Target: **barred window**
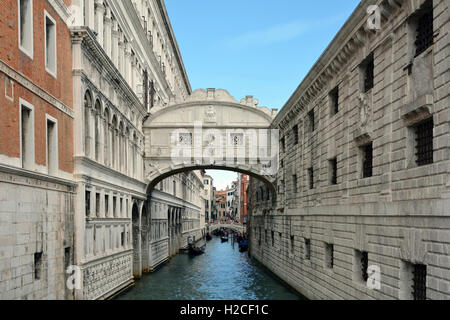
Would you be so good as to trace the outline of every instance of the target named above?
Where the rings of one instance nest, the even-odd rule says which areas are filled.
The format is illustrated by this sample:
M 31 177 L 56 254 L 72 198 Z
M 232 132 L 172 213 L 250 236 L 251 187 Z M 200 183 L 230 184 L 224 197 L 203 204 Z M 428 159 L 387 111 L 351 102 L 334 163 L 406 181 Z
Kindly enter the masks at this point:
M 325 262 L 326 268 L 332 269 L 334 266 L 334 245 L 332 244 L 327 244 L 326 242 L 325 247 Z
M 313 168 L 309 168 L 308 171 L 309 183 L 309 187 L 310 189 L 314 189 L 314 172 Z
M 363 86 L 362 88 L 364 93 L 368 92 L 369 90 L 373 88 L 374 82 L 374 68 L 375 68 L 373 60 L 373 53 L 371 53 L 363 62 L 360 67 L 361 69 L 363 80 Z
M 432 118 L 431 118 L 419 124 L 415 127 L 416 145 L 416 153 L 417 165 L 420 166 L 432 164 L 434 159 L 433 156 L 433 133 L 434 123 Z
M 365 178 L 372 177 L 373 173 L 373 143 L 370 143 L 363 147 L 362 146 L 363 156 L 363 178 Z
M 297 175 L 293 175 L 292 177 L 293 181 L 293 193 L 297 193 Z
M 339 111 L 339 88 L 337 87 L 330 92 L 331 115 L 332 116 L 338 113 Z
M 306 260 L 310 260 L 311 258 L 311 243 L 310 239 L 306 239 L 305 237 L 305 258 Z
M 294 143 L 296 145 L 297 145 L 299 141 L 298 130 L 298 125 L 296 125 L 293 127 Z
M 314 109 L 312 110 L 308 113 L 309 124 L 310 132 L 314 132 L 315 130 L 315 120 Z
M 90 202 L 90 198 L 91 192 L 90 191 L 86 191 L 85 194 L 85 214 L 87 217 L 90 216 L 91 210 Z
M 330 182 L 332 185 L 336 185 L 337 183 L 337 158 L 335 158 L 329 161 L 330 178 Z
M 419 10 L 417 23 L 416 36 L 415 47 L 416 45 L 416 57 L 425 51 L 429 47 L 433 44 L 433 9 L 432 0 L 426 1 L 422 8 Z
M 413 267 L 413 296 L 414 300 L 426 300 L 426 286 L 427 268 L 425 265 L 415 264 Z
M 361 281 L 365 283 L 367 283 L 369 277 L 368 276 L 368 253 L 355 250 L 355 261 L 356 265 L 355 272 L 357 273 L 357 277 L 359 281 Z

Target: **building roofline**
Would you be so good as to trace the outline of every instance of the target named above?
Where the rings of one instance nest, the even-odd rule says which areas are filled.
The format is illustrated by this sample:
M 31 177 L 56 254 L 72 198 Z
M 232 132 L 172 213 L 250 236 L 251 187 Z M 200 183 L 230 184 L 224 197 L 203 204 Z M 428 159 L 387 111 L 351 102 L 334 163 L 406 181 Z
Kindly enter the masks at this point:
M 192 93 L 192 89 L 190 83 L 182 57 L 179 48 L 176 38 L 173 31 L 167 11 L 164 0 L 155 0 L 160 10 L 162 18 L 163 18 L 166 29 L 167 29 L 169 38 L 175 53 L 176 58 L 180 68 L 182 74 L 183 80 L 189 95 Z

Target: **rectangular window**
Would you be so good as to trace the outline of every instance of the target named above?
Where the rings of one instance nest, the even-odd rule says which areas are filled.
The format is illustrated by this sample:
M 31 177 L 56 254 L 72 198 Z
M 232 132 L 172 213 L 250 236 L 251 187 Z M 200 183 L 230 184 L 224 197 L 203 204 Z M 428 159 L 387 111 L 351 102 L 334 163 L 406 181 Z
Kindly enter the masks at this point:
M 34 162 L 34 124 L 33 111 L 33 107 L 24 101 L 21 100 L 21 143 L 22 165 L 23 169 L 32 169 Z
M 125 245 L 125 234 L 122 230 L 121 235 L 121 246 L 124 247 Z
M 109 212 L 109 195 L 105 195 L 105 216 L 108 216 Z
M 120 214 L 122 217 L 123 213 L 123 198 L 121 198 L 120 201 Z
M 290 252 L 293 256 L 294 254 L 295 247 L 294 240 L 295 239 L 293 235 L 291 235 L 290 240 Z
M 330 113 L 331 117 L 335 115 L 339 112 L 339 88 L 337 87 L 331 91 L 330 94 Z
M 56 38 L 57 40 L 56 31 L 56 23 L 54 19 L 45 11 L 44 17 L 45 15 L 45 66 L 47 71 L 55 77 L 57 73 L 57 51 Z
M 308 118 L 310 131 L 311 133 L 315 131 L 315 120 L 314 109 L 312 110 L 308 113 Z
M 91 192 L 89 191 L 85 191 L 85 211 L 86 217 L 89 217 L 91 213 L 90 198 Z
M 273 247 L 275 243 L 274 240 L 275 242 L 274 235 L 274 231 L 271 231 L 271 233 L 272 247 Z
M 96 193 L 96 215 L 99 216 L 100 212 L 100 193 Z
M 311 243 L 310 239 L 305 238 L 305 258 L 306 260 L 310 260 L 311 258 Z
M 19 0 L 19 5 L 18 9 L 19 9 L 18 15 L 19 23 L 19 48 L 33 60 L 33 0 Z
M 280 142 L 281 146 L 281 151 L 284 152 L 285 152 L 285 137 L 281 138 Z
M 363 83 L 362 90 L 365 94 L 366 93 L 374 87 L 374 57 L 372 52 L 365 60 L 364 60 L 360 67 L 360 68 L 362 75 L 362 85 Z
M 433 118 L 431 118 L 415 126 L 416 148 L 416 162 L 418 166 L 428 165 L 433 163 L 434 158 L 433 157 L 433 133 L 434 125 Z
M 314 189 L 314 171 L 312 167 L 308 169 L 309 188 L 310 190 Z
M 411 262 L 402 261 L 400 279 L 401 277 L 400 290 L 400 299 L 405 300 L 427 300 L 426 289 L 427 269 L 427 265 L 409 263 Z
M 57 138 L 57 127 L 56 120 L 54 120 L 47 118 L 47 167 L 49 175 L 56 175 L 58 171 L 58 159 Z
M 335 245 L 326 243 L 325 246 L 325 267 L 329 269 L 332 269 L 334 266 L 334 246 Z
M 66 247 L 64 251 L 64 261 L 65 269 L 66 271 L 71 264 L 72 266 L 71 259 L 71 249 L 70 247 Z
M 433 37 L 434 33 L 433 26 L 433 5 L 431 0 L 427 0 L 419 10 L 417 20 L 416 35 L 415 42 L 415 46 L 416 50 L 415 55 L 417 57 L 432 45 L 434 41 Z
M 373 177 L 373 143 L 370 143 L 362 147 L 362 152 L 363 162 L 362 164 L 363 178 Z
M 356 277 L 356 280 L 362 282 L 367 283 L 368 277 L 368 252 L 362 252 L 358 250 L 355 250 L 355 269 L 354 269 Z
M 117 197 L 113 196 L 113 217 L 116 217 L 117 215 Z
M 293 181 L 293 193 L 297 193 L 298 192 L 297 189 L 297 175 L 293 175 L 292 177 Z
M 329 161 L 329 168 L 330 184 L 335 185 L 337 184 L 337 158 L 335 158 Z
M 35 280 L 39 280 L 41 279 L 42 271 L 42 257 L 43 253 L 41 252 L 34 254 L 34 276 Z
M 426 286 L 427 268 L 425 265 L 417 264 L 416 263 L 413 267 L 413 296 L 414 300 L 426 300 Z
M 295 125 L 293 128 L 294 144 L 295 145 L 297 145 L 299 141 L 298 129 L 298 125 Z

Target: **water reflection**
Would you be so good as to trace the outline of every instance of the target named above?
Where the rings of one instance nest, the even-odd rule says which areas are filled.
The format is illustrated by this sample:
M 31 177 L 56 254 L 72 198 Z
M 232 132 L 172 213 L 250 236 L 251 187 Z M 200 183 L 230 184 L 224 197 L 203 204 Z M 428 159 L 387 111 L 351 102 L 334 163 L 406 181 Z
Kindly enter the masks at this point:
M 233 248 L 231 242 L 221 243 L 220 238 L 213 237 L 213 240 L 207 243 L 206 254 L 192 258 L 186 254 L 180 254 L 155 273 L 143 276 L 130 291 L 118 297 L 119 300 L 254 300 L 299 300 L 303 298 L 280 282 L 245 253 L 240 253 L 237 244 Z

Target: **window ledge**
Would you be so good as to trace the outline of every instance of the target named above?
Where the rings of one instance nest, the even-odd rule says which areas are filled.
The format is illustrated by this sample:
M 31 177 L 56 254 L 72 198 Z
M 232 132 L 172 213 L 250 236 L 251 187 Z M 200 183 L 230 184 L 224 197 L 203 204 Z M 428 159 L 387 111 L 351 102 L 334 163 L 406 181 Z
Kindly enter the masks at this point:
M 432 109 L 434 100 L 433 95 L 427 94 L 419 97 L 411 103 L 407 104 L 401 117 L 406 121 L 408 127 L 428 118 L 432 115 Z

